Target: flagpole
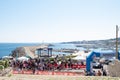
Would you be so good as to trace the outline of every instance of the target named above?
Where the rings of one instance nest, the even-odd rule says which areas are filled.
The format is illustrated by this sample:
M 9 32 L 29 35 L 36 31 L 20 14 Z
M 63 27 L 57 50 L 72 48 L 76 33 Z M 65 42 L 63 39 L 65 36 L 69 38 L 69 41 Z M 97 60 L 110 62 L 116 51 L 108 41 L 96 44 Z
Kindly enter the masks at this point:
M 116 59 L 118 59 L 118 25 L 116 25 Z

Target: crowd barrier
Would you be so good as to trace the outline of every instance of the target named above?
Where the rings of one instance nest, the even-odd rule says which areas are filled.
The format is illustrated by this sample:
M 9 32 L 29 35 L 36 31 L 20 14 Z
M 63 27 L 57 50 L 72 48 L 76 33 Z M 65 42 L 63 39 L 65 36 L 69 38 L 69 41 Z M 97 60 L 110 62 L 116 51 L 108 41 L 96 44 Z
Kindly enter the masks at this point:
M 52 71 L 36 71 L 35 74 L 38 75 L 60 75 L 73 76 L 77 76 L 84 75 L 84 73 L 82 72 L 66 72 Z M 13 71 L 13 74 L 33 74 L 33 71 Z
M 72 69 L 77 69 L 86 68 L 86 65 L 75 65 L 75 63 L 72 67 Z

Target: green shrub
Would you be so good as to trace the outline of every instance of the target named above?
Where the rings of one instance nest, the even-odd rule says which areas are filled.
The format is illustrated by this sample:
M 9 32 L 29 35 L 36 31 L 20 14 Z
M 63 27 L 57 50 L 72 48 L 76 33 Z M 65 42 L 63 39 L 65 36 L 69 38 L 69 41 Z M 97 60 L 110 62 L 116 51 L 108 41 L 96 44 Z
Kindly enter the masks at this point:
M 64 58 L 73 58 L 77 56 L 74 55 L 69 55 Z
M 4 66 L 2 65 L 0 65 L 0 70 L 3 70 L 4 68 Z
M 5 65 L 5 61 L 1 60 L 0 61 L 0 65 L 6 66 Z
M 5 65 L 4 66 L 5 68 L 9 67 L 9 60 L 5 60 Z
M 50 61 L 54 61 L 54 58 L 50 58 Z
M 0 65 L 3 65 L 5 69 L 6 68 L 9 67 L 9 60 L 0 60 Z

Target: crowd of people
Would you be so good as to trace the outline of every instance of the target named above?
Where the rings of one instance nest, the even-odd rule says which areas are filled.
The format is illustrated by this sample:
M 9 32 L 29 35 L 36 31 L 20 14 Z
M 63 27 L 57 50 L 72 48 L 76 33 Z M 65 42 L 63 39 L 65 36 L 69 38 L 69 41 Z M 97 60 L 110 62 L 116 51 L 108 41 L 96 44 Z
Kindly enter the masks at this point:
M 11 63 L 11 67 L 12 66 L 14 70 L 33 70 L 33 72 L 37 70 L 42 71 L 48 70 L 46 71 L 54 70 L 52 71 L 56 70 L 60 70 L 71 69 L 75 69 L 74 65 L 79 63 L 74 63 L 71 59 L 65 60 L 61 60 L 53 59 L 55 60 L 46 59 L 42 58 L 44 59 L 30 59 L 26 61 L 13 60 Z M 82 61 L 79 65 L 82 65 L 80 66 L 84 65 Z
M 107 73 L 105 69 L 103 69 L 101 70 L 96 71 L 94 70 L 91 72 L 86 72 L 85 70 L 85 75 L 88 76 L 107 76 Z
M 101 67 L 97 69 L 92 68 L 90 72 L 85 71 L 85 75 L 88 76 L 107 76 L 108 74 L 106 70 L 104 69 L 103 64 L 100 63 Z
M 12 60 L 11 63 L 11 68 L 12 66 L 13 70 L 18 71 L 28 70 L 26 71 L 32 70 L 34 75 L 35 71 L 53 71 L 58 70 L 56 71 L 65 70 L 69 70 L 69 69 L 71 70 L 74 69 L 72 70 L 77 69 L 81 69 L 80 65 L 81 66 L 84 66 L 84 71 L 86 66 L 83 61 L 79 62 L 75 61 L 77 62 L 74 61 L 70 58 L 66 60 L 64 59 L 59 60 L 56 58 L 52 59 L 52 60 L 49 58 L 40 58 L 42 59 L 36 58 L 37 59 L 22 60 Z M 98 70 L 97 73 L 94 69 L 92 72 L 86 72 L 85 70 L 85 75 L 88 76 L 107 76 L 107 73 L 105 69 L 104 70 L 102 66 L 101 70 Z

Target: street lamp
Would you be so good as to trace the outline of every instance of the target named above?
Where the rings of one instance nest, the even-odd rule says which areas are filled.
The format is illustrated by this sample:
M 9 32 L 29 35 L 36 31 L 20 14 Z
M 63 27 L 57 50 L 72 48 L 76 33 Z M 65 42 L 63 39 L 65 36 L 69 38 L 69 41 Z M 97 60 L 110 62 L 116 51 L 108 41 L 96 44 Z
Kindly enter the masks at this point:
M 118 54 L 118 32 L 119 28 L 118 30 L 118 25 L 116 25 L 116 58 L 117 60 L 119 55 Z

